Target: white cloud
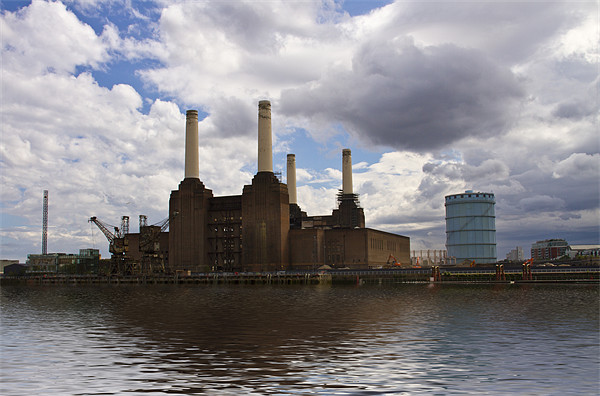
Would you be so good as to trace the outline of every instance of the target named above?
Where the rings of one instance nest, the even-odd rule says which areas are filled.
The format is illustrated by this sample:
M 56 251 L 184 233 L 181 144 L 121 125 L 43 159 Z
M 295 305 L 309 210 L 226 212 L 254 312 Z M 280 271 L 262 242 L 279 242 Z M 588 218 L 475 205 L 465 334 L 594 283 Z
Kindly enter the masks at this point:
M 297 183 L 300 182 L 307 182 L 312 181 L 314 177 L 308 170 L 300 168 L 296 168 L 296 177 Z
M 317 17 L 322 15 L 318 2 L 277 2 L 270 2 L 267 8 L 264 3 L 240 2 L 211 2 L 183 3 L 171 5 L 163 10 L 160 23 L 162 46 L 164 50 L 159 56 L 165 67 L 157 69 L 149 69 L 139 72 L 147 82 L 166 92 L 176 94 L 189 103 L 209 103 L 215 99 L 225 97 L 256 98 L 260 96 L 276 97 L 283 86 L 309 81 L 318 78 L 323 67 L 345 51 L 340 44 L 336 26 L 327 19 L 318 24 Z
M 552 178 L 560 179 L 566 177 L 581 180 L 591 180 L 600 176 L 600 154 L 598 153 L 591 155 L 580 153 L 574 153 L 567 158 L 557 163 L 552 174 Z
M 529 235 L 562 228 L 588 230 L 586 235 L 597 235 L 598 197 L 598 27 L 596 3 L 515 3 L 397 2 L 353 19 L 330 2 L 186 2 L 143 5 L 88 0 L 68 2 L 78 13 L 60 3 L 35 1 L 16 12 L 4 11 L 0 19 L 2 34 L 2 135 L 0 155 L 2 211 L 20 218 L 2 226 L 2 257 L 39 248 L 41 190 L 51 189 L 51 241 L 71 252 L 91 244 L 87 217 L 94 215 L 114 224 L 124 215 L 148 214 L 152 223 L 165 217 L 170 189 L 175 189 L 183 175 L 184 108 L 194 108 L 209 113 L 200 123 L 202 180 L 216 195 L 239 194 L 254 174 L 256 154 L 256 101 L 269 98 L 273 105 L 274 148 L 282 153 L 292 146 L 294 131 L 301 130 L 328 149 L 316 147 L 302 151 L 322 154 L 332 147 L 377 146 L 381 158 L 365 160 L 354 152 L 354 185 L 367 215 L 367 225 L 412 236 L 414 248 L 442 248 L 444 239 L 444 195 L 469 189 L 496 192 L 499 235 L 505 230 Z M 321 168 L 297 168 L 298 204 L 311 215 L 329 214 L 341 183 L 339 157 Z M 141 78 L 152 98 L 127 78 Z M 77 17 L 81 11 L 94 28 Z M 126 62 L 127 73 L 120 70 L 112 71 Z M 98 71 L 109 77 L 101 82 Z
M 29 6 L 16 13 L 5 13 L 1 19 L 3 67 L 11 69 L 20 69 L 24 74 L 52 72 L 60 73 L 73 72 L 76 66 L 83 65 L 96 68 L 109 59 L 109 48 L 102 37 L 98 37 L 90 26 L 83 23 L 61 3 L 35 0 Z

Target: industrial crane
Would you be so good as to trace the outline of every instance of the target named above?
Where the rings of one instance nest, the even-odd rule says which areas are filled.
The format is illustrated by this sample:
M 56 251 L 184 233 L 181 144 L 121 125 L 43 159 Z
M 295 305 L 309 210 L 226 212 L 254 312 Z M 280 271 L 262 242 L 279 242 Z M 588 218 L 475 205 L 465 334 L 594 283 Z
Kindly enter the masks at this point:
M 124 239 L 124 234 L 118 227 L 106 224 L 99 220 L 97 217 L 93 216 L 87 221 L 94 223 L 102 232 L 105 236 L 109 242 L 109 252 L 113 254 L 122 255 L 127 250 L 126 245 Z M 114 229 L 114 233 L 109 230 L 109 227 Z
M 154 245 L 161 233 L 165 231 L 169 226 L 171 218 L 168 217 L 160 222 L 150 226 L 144 226 L 140 227 L 140 251 L 145 252 L 154 252 L 158 250 Z
M 112 255 L 111 260 L 111 267 L 109 270 L 109 274 L 117 273 L 121 274 L 130 272 L 132 271 L 128 263 L 126 256 L 128 249 L 128 245 L 124 230 L 128 230 L 129 220 L 129 216 L 122 216 L 122 225 L 121 229 L 115 226 L 106 224 L 98 219 L 97 217 L 93 216 L 87 221 L 95 224 L 105 236 L 109 242 L 109 251 Z M 109 230 L 109 228 L 114 228 L 114 233 Z
M 166 270 L 165 265 L 165 257 L 161 256 L 159 239 L 162 233 L 167 230 L 171 221 L 177 216 L 178 212 L 174 212 L 173 215 L 153 225 L 149 226 L 144 225 L 140 226 L 139 250 L 142 254 L 142 272 L 148 273 L 157 272 L 163 272 Z M 141 215 L 140 218 L 140 224 L 145 223 L 145 216 Z

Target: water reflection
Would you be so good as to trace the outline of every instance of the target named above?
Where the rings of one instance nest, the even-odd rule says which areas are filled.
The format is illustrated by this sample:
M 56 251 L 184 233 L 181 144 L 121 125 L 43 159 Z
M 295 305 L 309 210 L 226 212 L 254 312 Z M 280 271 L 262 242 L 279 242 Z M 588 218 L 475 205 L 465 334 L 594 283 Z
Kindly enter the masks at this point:
M 46 393 L 59 394 L 179 393 L 184 394 L 327 394 L 454 393 L 469 392 L 502 394 L 515 391 L 522 393 L 594 393 L 598 390 L 599 346 L 598 287 L 575 285 L 490 286 L 412 285 L 353 287 L 299 286 L 105 286 L 2 287 L 2 394 Z

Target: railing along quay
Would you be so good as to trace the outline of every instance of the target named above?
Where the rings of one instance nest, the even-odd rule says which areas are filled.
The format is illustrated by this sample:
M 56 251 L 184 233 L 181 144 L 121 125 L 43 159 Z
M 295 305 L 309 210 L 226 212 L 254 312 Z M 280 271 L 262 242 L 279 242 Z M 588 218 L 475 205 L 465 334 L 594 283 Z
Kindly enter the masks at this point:
M 414 269 L 351 270 L 329 270 L 333 277 L 333 283 L 339 283 L 343 280 L 362 284 L 367 283 L 381 283 L 432 282 L 481 283 L 504 283 L 527 282 L 600 282 L 600 267 L 537 267 L 531 268 L 531 272 L 526 274 L 522 268 L 515 267 L 505 268 L 499 266 L 495 268 L 438 267 Z
M 110 276 L 92 275 L 66 275 L 56 274 L 34 275 L 8 276 L 2 277 L 2 284 L 23 283 L 34 285 L 39 284 L 310 284 L 331 283 L 331 275 L 321 272 L 289 272 L 280 271 L 276 272 L 224 273 L 220 272 L 208 273 L 197 273 L 189 275 L 165 275 L 161 274 L 143 275 L 130 275 L 124 276 L 114 275 Z
M 21 283 L 34 284 L 249 284 L 363 284 L 443 282 L 470 283 L 505 283 L 528 282 L 600 282 L 600 267 L 533 267 L 528 274 L 516 267 L 503 269 L 500 273 L 498 268 L 468 268 L 436 267 L 431 268 L 348 270 L 296 271 L 254 272 L 221 272 L 193 273 L 189 275 L 170 275 L 164 274 L 116 276 L 51 274 L 39 275 L 3 276 L 1 280 L 2 284 Z

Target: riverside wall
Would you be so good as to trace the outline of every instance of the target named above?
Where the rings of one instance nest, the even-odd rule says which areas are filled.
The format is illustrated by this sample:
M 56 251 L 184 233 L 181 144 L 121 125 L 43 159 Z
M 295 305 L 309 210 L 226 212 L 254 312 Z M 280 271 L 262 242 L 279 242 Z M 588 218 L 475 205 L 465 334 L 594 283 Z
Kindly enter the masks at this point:
M 600 283 L 600 267 L 534 268 L 526 272 L 516 268 L 507 270 L 467 268 L 442 268 L 436 267 L 419 269 L 359 270 L 293 271 L 228 273 L 222 272 L 166 275 L 162 274 L 117 276 L 44 274 L 31 274 L 16 276 L 3 276 L 0 280 L 1 285 L 18 284 L 40 285 L 63 284 L 218 284 L 353 284 L 359 285 L 366 284 L 420 283 L 428 282 L 439 283 L 514 283 L 529 282 L 533 283 L 572 282 L 585 282 Z

